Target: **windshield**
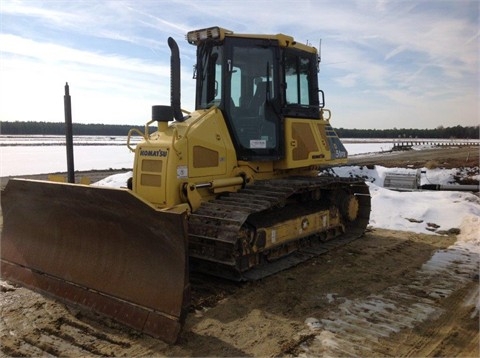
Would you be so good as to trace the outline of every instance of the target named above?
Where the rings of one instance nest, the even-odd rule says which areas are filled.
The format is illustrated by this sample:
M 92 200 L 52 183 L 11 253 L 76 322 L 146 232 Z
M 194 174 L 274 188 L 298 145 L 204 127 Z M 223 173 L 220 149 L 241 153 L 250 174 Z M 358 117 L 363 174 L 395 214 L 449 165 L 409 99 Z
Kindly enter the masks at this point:
M 245 160 L 271 160 L 280 158 L 280 117 L 273 109 L 272 103 L 276 102 L 278 95 L 278 42 L 269 40 L 238 38 L 226 38 L 221 42 L 208 40 L 200 44 L 197 51 L 197 94 L 196 109 L 205 109 L 215 105 L 222 111 L 235 146 L 238 158 Z

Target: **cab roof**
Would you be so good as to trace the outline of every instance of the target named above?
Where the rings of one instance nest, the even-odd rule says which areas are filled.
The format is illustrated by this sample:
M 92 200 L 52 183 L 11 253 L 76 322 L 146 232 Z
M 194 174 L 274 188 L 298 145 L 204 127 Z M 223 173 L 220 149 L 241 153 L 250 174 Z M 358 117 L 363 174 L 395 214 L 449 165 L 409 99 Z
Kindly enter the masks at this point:
M 222 41 L 228 37 L 247 38 L 254 39 L 277 40 L 280 47 L 288 48 L 286 47 L 295 48 L 304 51 L 313 53 L 317 53 L 317 49 L 315 47 L 296 42 L 292 36 L 279 33 L 280 34 L 237 34 L 230 30 L 216 26 L 213 27 L 196 30 L 191 31 L 187 33 L 186 38 L 190 44 L 198 46 L 198 44 L 208 39 L 215 39 Z

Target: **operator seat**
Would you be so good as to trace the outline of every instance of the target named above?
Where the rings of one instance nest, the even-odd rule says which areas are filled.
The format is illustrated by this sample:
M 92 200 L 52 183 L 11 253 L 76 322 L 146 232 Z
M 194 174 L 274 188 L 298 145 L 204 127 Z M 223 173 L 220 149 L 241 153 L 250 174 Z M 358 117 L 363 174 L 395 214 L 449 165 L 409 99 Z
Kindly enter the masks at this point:
M 256 84 L 256 90 L 254 95 L 248 106 L 248 112 L 252 115 L 257 116 L 262 114 L 261 110 L 266 100 L 267 82 L 263 81 Z

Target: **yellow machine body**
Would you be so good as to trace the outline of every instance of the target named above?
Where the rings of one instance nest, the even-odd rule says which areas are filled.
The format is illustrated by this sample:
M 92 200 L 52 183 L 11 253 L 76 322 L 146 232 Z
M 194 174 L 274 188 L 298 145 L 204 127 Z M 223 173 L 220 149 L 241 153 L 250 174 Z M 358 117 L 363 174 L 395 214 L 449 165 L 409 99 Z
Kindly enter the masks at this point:
M 188 198 L 193 190 L 203 200 L 208 200 L 222 192 L 239 190 L 244 182 L 277 178 L 295 175 L 312 175 L 322 167 L 345 164 L 347 160 L 347 152 L 343 146 L 338 147 L 339 140 L 327 119 L 320 119 L 315 121 L 293 118 L 285 118 L 285 141 L 286 154 L 284 159 L 277 161 L 267 161 L 253 162 L 239 161 L 221 110 L 215 107 L 209 109 L 196 111 L 189 114 L 189 118 L 183 122 L 173 122 L 151 134 L 145 133 L 142 141 L 133 149 L 135 153 L 133 185 L 132 190 L 137 194 L 160 209 L 179 207 L 193 212 L 201 201 L 189 202 Z M 230 178 L 243 178 L 241 182 L 226 181 L 221 185 L 203 185 Z M 191 190 L 202 185 L 206 188 Z

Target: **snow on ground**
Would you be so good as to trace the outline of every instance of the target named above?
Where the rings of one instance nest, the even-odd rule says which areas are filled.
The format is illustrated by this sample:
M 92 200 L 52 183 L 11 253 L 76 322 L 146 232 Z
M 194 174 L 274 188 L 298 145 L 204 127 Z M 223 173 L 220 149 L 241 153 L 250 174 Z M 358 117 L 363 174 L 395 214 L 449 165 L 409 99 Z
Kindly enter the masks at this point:
M 394 174 L 405 174 L 414 175 L 417 173 L 417 169 L 402 168 L 388 168 L 380 166 L 374 166 L 373 168 L 369 166 L 343 166 L 330 169 L 326 172 L 332 172 L 336 175 L 346 177 L 360 177 L 379 186 L 383 187 L 385 177 L 387 173 Z M 450 185 L 456 183 L 456 178 L 475 180 L 480 180 L 480 175 L 478 175 L 478 168 L 463 168 L 443 169 L 437 168 L 433 169 L 421 168 L 420 185 L 429 184 L 435 184 Z
M 464 221 L 473 217 L 480 218 L 480 199 L 472 193 L 465 192 L 445 191 L 429 191 L 399 192 L 386 189 L 373 184 L 369 184 L 372 201 L 372 210 L 369 224 L 373 227 L 403 231 L 408 231 L 428 234 L 434 231 L 438 233 L 444 233 L 449 230 L 455 230 L 460 228 Z
M 370 223 L 372 227 L 403 231 L 407 231 L 430 234 L 434 231 L 438 234 L 447 234 L 448 230 L 454 230 L 450 233 L 456 233 L 467 222 L 480 219 L 480 200 L 478 196 L 468 192 L 446 191 L 429 191 L 397 192 L 382 187 L 386 173 L 415 173 L 416 169 L 392 168 L 386 168 L 379 165 L 369 169 L 365 166 L 345 166 L 332 169 L 328 171 L 336 175 L 343 176 L 362 177 L 368 182 L 372 199 L 372 209 Z M 458 169 L 445 170 L 437 169 L 430 170 L 423 168 L 424 173 L 421 177 L 421 184 L 450 184 L 454 182 L 454 176 L 462 171 Z M 133 172 L 127 172 L 110 176 L 94 184 L 99 186 L 116 187 L 126 187 L 126 182 Z M 474 225 L 475 227 L 470 230 L 470 235 L 478 235 L 478 225 Z M 463 230 L 467 230 L 468 226 Z
M 126 188 L 128 179 L 132 177 L 133 173 L 132 171 L 128 171 L 128 172 L 117 174 L 112 175 L 92 184 L 92 185 L 97 186 L 105 187 L 120 188 Z
M 418 169 L 398 168 L 387 168 L 380 166 L 369 167 L 365 166 L 344 166 L 327 170 L 335 175 L 347 177 L 359 177 L 365 179 L 369 186 L 372 199 L 372 210 L 369 224 L 373 227 L 395 230 L 423 233 L 430 233 L 434 232 L 446 234 L 447 231 L 453 229 L 453 233 L 457 232 L 464 221 L 473 218 L 480 218 L 480 201 L 479 197 L 469 192 L 451 191 L 423 191 L 401 192 L 389 190 L 383 187 L 385 176 L 389 173 L 414 175 Z M 468 170 L 462 168 L 456 169 L 432 169 L 422 168 L 420 184 L 438 184 L 443 185 L 455 183 L 455 177 L 478 179 L 478 175 L 472 176 Z M 478 229 L 473 231 L 471 235 L 478 235 Z

